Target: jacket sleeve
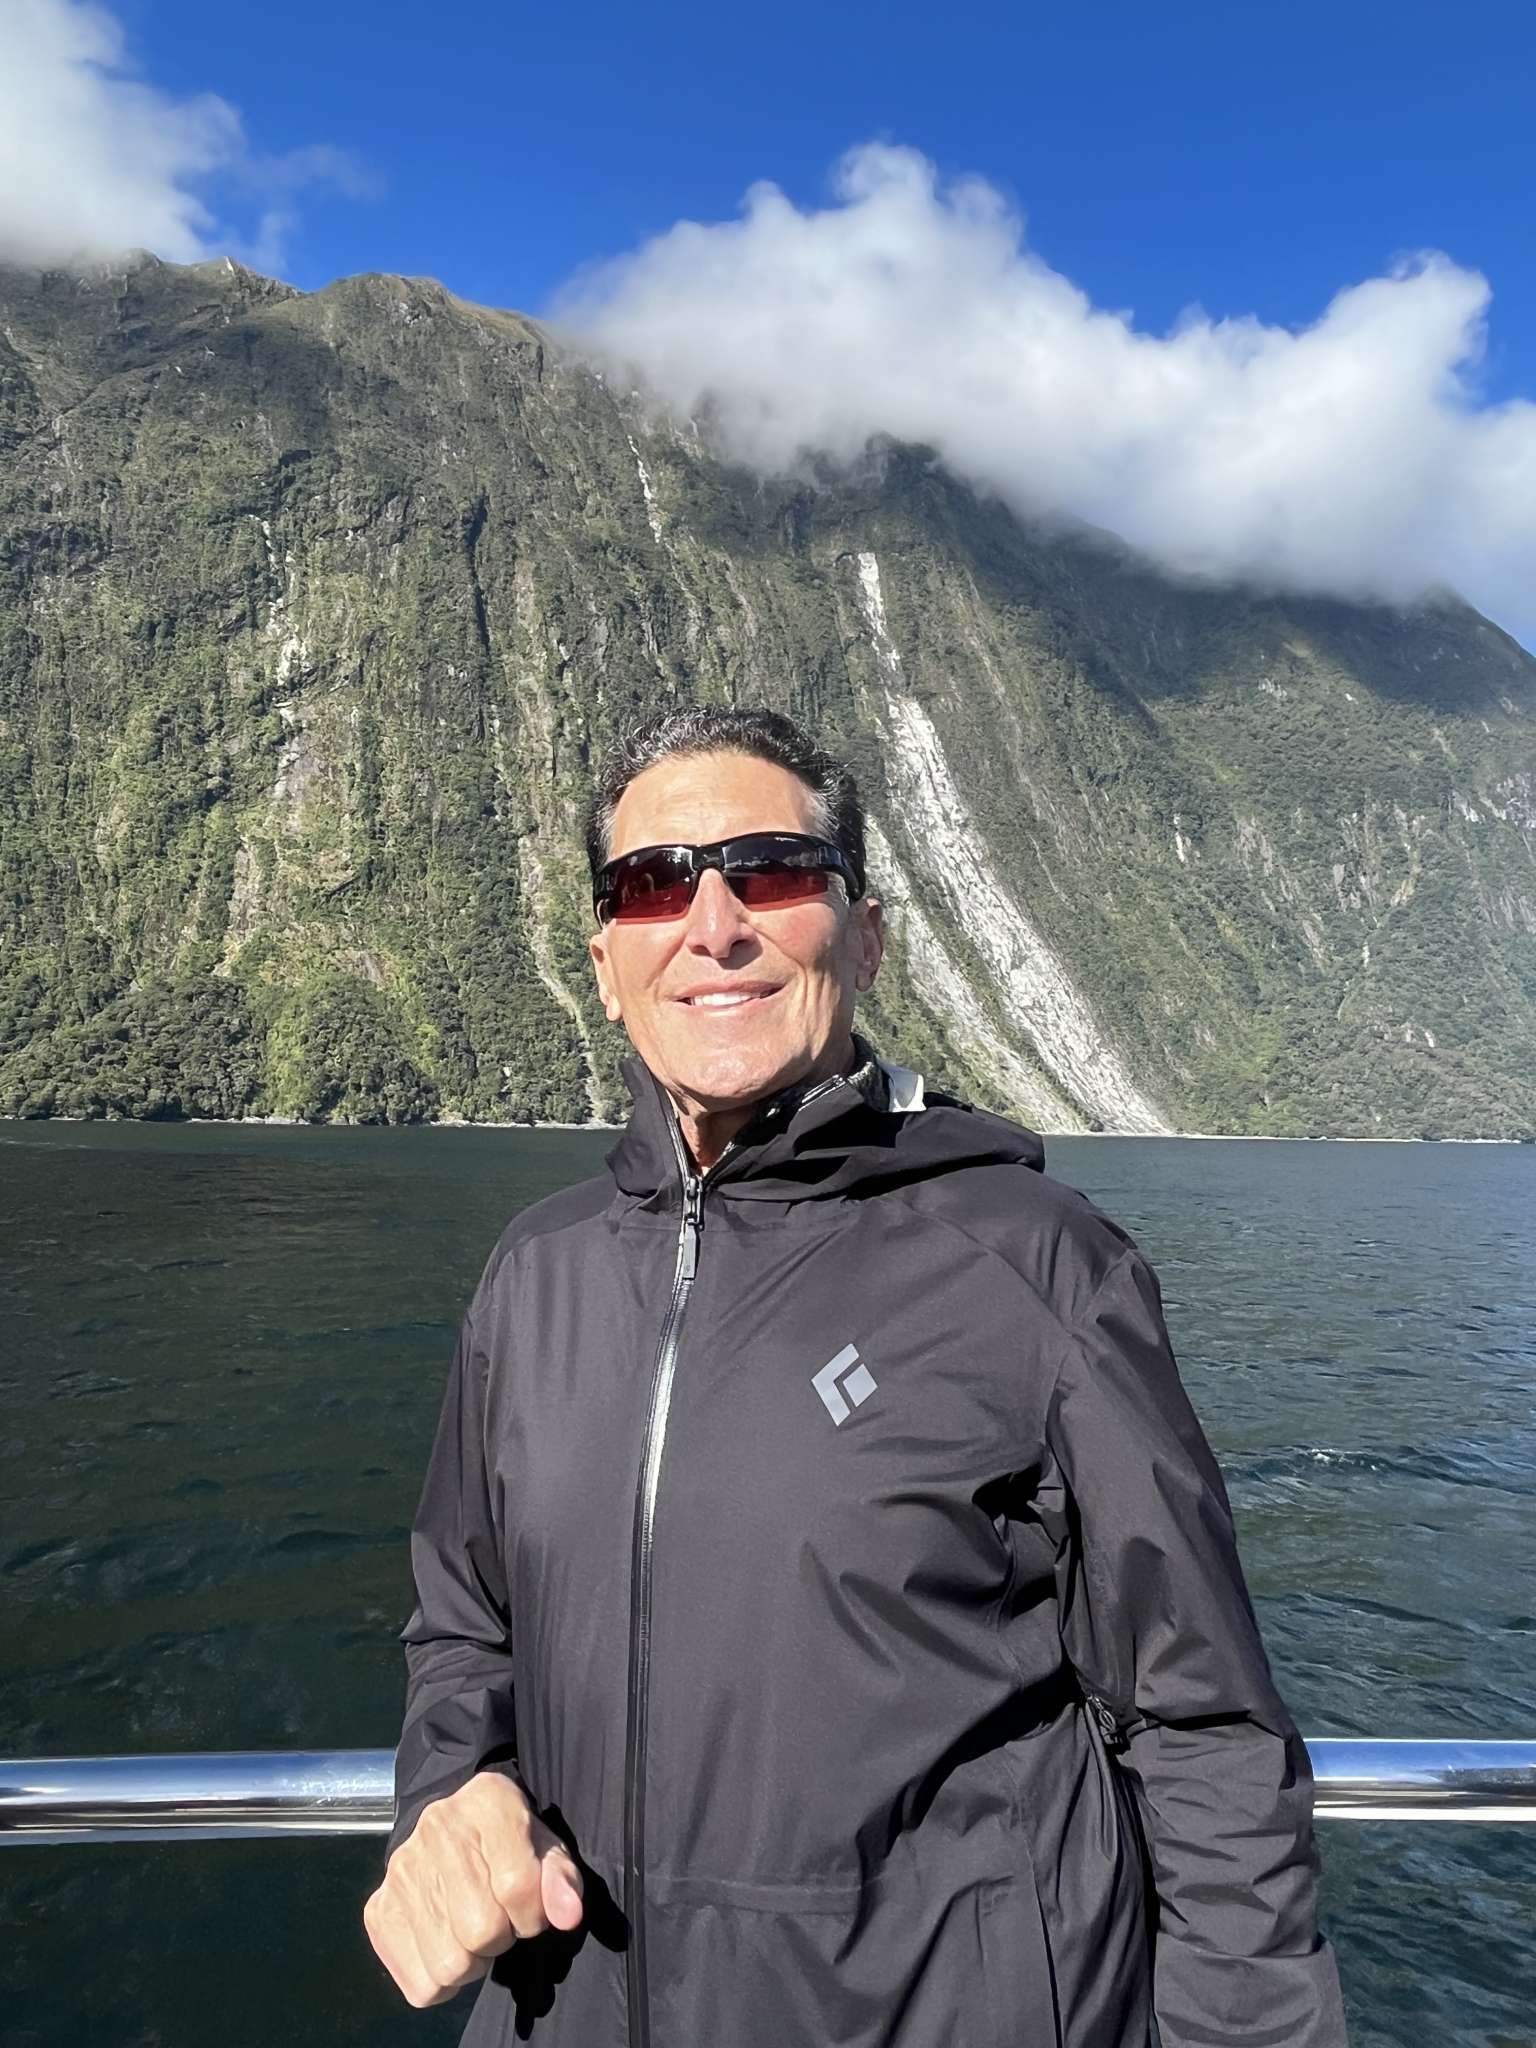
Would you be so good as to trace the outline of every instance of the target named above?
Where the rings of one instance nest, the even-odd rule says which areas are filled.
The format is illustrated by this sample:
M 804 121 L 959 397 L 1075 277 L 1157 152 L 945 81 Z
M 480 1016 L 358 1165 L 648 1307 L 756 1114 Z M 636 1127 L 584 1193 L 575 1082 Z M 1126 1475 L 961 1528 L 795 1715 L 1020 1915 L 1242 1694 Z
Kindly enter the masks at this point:
M 1132 1248 L 1108 1271 L 1071 1336 L 1047 1421 L 1048 1446 L 1062 1479 L 1064 1525 L 1057 1569 L 1064 1644 L 1100 1725 L 1111 1734 L 1133 1787 L 1157 1899 L 1152 1991 L 1163 2048 L 1344 2048 L 1346 2029 L 1334 1958 L 1315 1924 L 1318 1860 L 1312 1832 L 1312 1776 L 1304 1745 L 1274 1687 L 1242 1575 L 1224 1484 L 1179 1380 L 1152 1271 Z
M 472 1310 L 461 1328 L 410 1543 L 415 1606 L 401 1636 L 407 1664 L 406 1704 L 395 1764 L 396 1815 L 386 1855 L 405 1842 L 427 1804 L 453 1793 L 482 1769 L 497 1768 L 517 1779 L 510 1615 L 500 1545 L 491 1510 L 485 1448 L 486 1358 L 476 1342 Z

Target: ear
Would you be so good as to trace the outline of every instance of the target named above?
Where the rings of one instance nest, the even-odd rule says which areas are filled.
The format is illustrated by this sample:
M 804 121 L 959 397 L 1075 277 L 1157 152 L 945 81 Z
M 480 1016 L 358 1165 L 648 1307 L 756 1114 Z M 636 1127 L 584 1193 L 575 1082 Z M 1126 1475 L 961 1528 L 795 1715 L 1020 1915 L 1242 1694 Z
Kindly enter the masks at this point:
M 859 993 L 867 992 L 875 980 L 883 957 L 884 945 L 883 907 L 877 899 L 867 897 L 857 908 L 855 914 L 855 930 L 858 949 L 855 982 Z
M 603 934 L 599 932 L 589 939 L 589 949 L 598 990 L 606 1016 L 611 1023 L 622 1022 L 622 1006 L 610 980 L 606 945 Z

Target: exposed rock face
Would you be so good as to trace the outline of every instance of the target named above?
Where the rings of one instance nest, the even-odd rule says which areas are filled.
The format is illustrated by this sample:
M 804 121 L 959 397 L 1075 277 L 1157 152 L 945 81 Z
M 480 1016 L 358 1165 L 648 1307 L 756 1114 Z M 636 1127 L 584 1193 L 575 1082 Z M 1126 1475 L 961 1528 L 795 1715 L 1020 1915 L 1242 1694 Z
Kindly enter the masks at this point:
M 657 419 L 516 316 L 461 304 L 433 283 L 367 276 L 305 296 L 223 264 L 180 269 L 149 261 L 92 276 L 0 276 L 0 1108 L 62 1111 L 584 1119 L 618 1110 L 617 1043 L 590 990 L 578 813 L 594 748 L 632 711 L 691 696 L 775 704 L 811 722 L 852 759 L 867 793 L 894 941 L 869 1028 L 913 1063 L 1048 1127 L 1514 1136 L 1536 1125 L 1536 662 L 1465 606 L 1403 612 L 1171 585 L 1106 541 L 1032 533 L 907 450 L 875 451 L 857 478 L 766 485 L 714 461 L 695 427 Z

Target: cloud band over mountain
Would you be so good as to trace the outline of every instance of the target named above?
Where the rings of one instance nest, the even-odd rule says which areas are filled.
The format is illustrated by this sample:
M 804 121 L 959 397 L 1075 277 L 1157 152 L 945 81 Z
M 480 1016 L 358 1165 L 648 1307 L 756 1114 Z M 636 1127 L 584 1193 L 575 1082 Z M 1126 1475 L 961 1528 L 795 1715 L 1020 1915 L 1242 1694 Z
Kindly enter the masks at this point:
M 1484 278 L 1432 253 L 1344 291 L 1303 331 L 1191 313 L 1167 336 L 1140 332 L 1129 314 L 1102 310 L 1028 248 L 1022 222 L 993 187 L 977 178 L 947 183 L 912 149 L 868 144 L 838 166 L 832 204 L 807 211 L 766 182 L 752 187 L 737 221 L 677 225 L 627 256 L 580 274 L 550 309 L 555 322 L 641 379 L 674 412 L 707 417 L 727 453 L 767 472 L 790 470 L 812 450 L 851 458 L 876 434 L 927 444 L 956 475 L 1029 514 L 1106 527 L 1173 571 L 1405 602 L 1450 586 L 1529 639 L 1536 635 L 1536 405 L 1479 402 L 1477 377 L 1490 292 Z

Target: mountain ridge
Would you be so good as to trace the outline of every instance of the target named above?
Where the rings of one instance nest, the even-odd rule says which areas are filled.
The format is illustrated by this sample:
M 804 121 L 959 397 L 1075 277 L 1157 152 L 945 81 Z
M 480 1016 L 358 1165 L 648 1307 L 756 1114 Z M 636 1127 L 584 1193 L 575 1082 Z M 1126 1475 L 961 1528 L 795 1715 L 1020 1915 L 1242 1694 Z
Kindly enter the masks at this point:
M 980 1099 L 1055 1128 L 1201 1128 L 1224 1134 L 1525 1136 L 1536 1130 L 1536 661 L 1459 601 L 1394 608 L 1176 584 L 1114 544 L 1030 527 L 952 481 L 925 452 L 889 444 L 820 481 L 751 478 L 520 315 L 471 306 L 434 282 L 369 274 L 304 294 L 234 266 L 146 264 L 79 276 L 0 274 L 0 908 L 0 1107 L 13 1113 L 218 1113 L 577 1121 L 618 1107 L 617 1042 L 590 994 L 577 818 L 593 756 L 628 714 L 672 698 L 770 702 L 810 721 L 852 760 L 867 796 L 894 944 L 866 1021 L 878 1040 Z

